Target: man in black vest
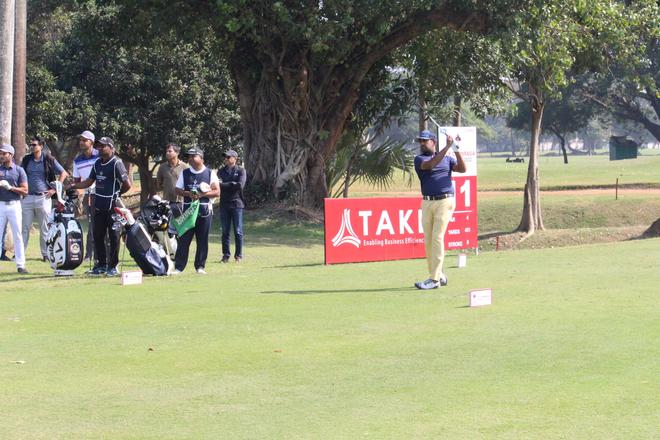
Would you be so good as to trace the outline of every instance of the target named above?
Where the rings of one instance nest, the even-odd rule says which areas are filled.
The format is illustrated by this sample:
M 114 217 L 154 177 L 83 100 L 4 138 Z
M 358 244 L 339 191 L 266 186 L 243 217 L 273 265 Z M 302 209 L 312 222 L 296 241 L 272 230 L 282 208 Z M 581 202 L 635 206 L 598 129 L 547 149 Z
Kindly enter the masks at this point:
M 187 264 L 190 245 L 194 234 L 196 243 L 196 251 L 194 264 L 197 274 L 206 274 L 205 268 L 208 252 L 208 242 L 212 218 L 212 198 L 219 196 L 220 192 L 219 181 L 217 175 L 204 165 L 204 154 L 202 150 L 195 148 L 191 148 L 186 152 L 190 168 L 186 169 L 180 174 L 176 186 L 176 194 L 184 198 L 183 210 L 186 210 L 195 199 L 200 201 L 199 213 L 194 227 L 179 237 L 175 259 L 175 274 L 182 273 Z
M 95 147 L 99 150 L 100 156 L 94 164 L 87 179 L 69 186 L 78 189 L 85 189 L 96 183 L 95 196 L 93 202 L 93 232 L 97 262 L 90 274 L 95 275 L 118 276 L 117 266 L 118 262 L 119 240 L 119 233 L 112 229 L 113 221 L 111 217 L 116 200 L 119 195 L 128 191 L 131 187 L 127 173 L 122 161 L 117 158 L 114 153 L 114 145 L 112 139 L 108 137 L 103 137 L 95 142 Z M 107 232 L 109 239 L 110 255 L 106 255 L 106 251 L 104 238 Z
M 24 156 L 21 166 L 25 171 L 28 179 L 28 195 L 21 201 L 22 211 L 22 231 L 24 247 L 27 250 L 31 227 L 35 216 L 39 224 L 40 234 L 40 248 L 43 261 L 47 261 L 47 252 L 46 237 L 48 233 L 48 216 L 51 210 L 51 198 L 55 191 L 50 187 L 50 183 L 56 180 L 63 182 L 69 175 L 55 158 L 43 151 L 44 143 L 42 139 L 36 136 L 31 139 L 30 146 L 33 152 Z

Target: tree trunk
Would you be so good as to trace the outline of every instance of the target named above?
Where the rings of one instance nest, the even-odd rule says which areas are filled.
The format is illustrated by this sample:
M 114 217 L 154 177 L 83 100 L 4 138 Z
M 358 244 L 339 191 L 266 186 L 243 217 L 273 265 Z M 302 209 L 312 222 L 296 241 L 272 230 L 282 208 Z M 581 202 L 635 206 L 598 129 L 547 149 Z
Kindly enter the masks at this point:
M 458 127 L 462 126 L 462 109 L 461 111 L 462 103 L 462 99 L 460 96 L 456 95 L 453 100 L 453 126 Z
M 5 143 L 11 143 L 12 113 L 13 66 L 14 54 L 14 33 L 15 5 L 13 0 L 0 0 L 0 142 Z
M 13 78 L 13 92 L 12 129 L 11 133 L 12 143 L 15 149 L 15 159 L 19 164 L 26 152 L 26 135 L 25 131 L 26 105 L 26 37 L 27 15 L 27 7 L 26 0 L 15 0 L 15 30 Z
M 516 151 L 515 144 L 514 140 L 513 131 L 514 130 L 510 129 L 510 133 L 511 147 L 512 156 L 516 156 Z
M 328 137 L 327 122 L 315 116 L 318 112 L 312 109 L 308 71 L 305 60 L 301 57 L 298 62 L 299 68 L 264 67 L 257 83 L 250 81 L 245 75 L 241 75 L 241 66 L 233 65 L 233 72 L 238 88 L 239 102 L 244 131 L 244 145 L 245 163 L 250 176 L 250 184 L 246 190 L 262 200 L 287 198 L 296 203 L 320 208 L 327 193 L 324 171 L 323 136 Z
M 523 211 L 521 221 L 517 229 L 519 231 L 526 232 L 528 236 L 533 234 L 537 230 L 544 230 L 542 216 L 540 198 L 540 186 L 538 162 L 539 160 L 539 140 L 544 107 L 544 102 L 534 97 L 532 101 L 532 110 L 531 114 L 532 124 L 527 179 L 524 190 L 524 200 Z
M 426 112 L 427 106 L 424 90 L 420 88 L 418 95 L 418 124 L 419 132 L 423 131 L 428 129 L 428 123 L 427 110 Z
M 349 194 L 350 182 L 352 178 L 351 172 L 351 168 L 350 163 L 346 171 L 345 176 L 343 191 L 343 198 L 348 198 Z
M 357 43 L 351 53 L 332 63 L 319 63 L 306 42 L 287 40 L 287 32 L 266 35 L 257 49 L 250 39 L 235 41 L 230 56 L 230 68 L 237 87 L 244 139 L 244 157 L 249 179 L 245 194 L 253 202 L 285 199 L 312 208 L 321 208 L 328 192 L 323 165 L 336 152 L 336 145 L 359 97 L 360 88 L 370 69 L 385 56 L 421 34 L 437 28 L 449 28 L 461 31 L 484 32 L 488 23 L 487 16 L 467 9 L 458 11 L 447 4 L 427 10 L 421 10 L 402 21 L 376 43 Z
M 568 161 L 566 147 L 565 136 L 563 136 L 559 130 L 553 127 L 549 127 L 550 131 L 552 131 L 554 135 L 558 138 L 560 142 L 560 146 L 563 156 L 564 164 L 568 164 Z
M 143 164 L 138 165 L 138 169 L 140 177 L 140 184 L 141 188 L 140 197 L 140 206 L 143 206 L 148 200 L 150 196 L 156 192 L 154 183 L 153 174 L 149 167 L 148 162 Z

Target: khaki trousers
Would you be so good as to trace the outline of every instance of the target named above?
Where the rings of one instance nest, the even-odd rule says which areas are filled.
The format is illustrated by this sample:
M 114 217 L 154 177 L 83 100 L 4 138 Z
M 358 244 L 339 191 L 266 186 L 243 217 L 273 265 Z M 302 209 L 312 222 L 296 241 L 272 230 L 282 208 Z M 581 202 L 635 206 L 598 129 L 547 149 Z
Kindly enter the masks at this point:
M 425 239 L 425 246 L 426 256 L 429 274 L 429 278 L 438 281 L 442 278 L 446 278 L 443 272 L 443 264 L 445 252 L 444 243 L 444 237 L 448 224 L 452 217 L 455 206 L 455 197 L 451 197 L 440 200 L 422 200 L 422 222 Z
M 48 253 L 47 249 L 46 238 L 48 234 L 48 217 L 51 210 L 51 198 L 44 195 L 26 195 L 21 202 L 22 210 L 22 232 L 24 247 L 27 251 L 30 232 L 35 216 L 39 226 L 40 236 L 40 249 L 42 257 L 47 257 Z

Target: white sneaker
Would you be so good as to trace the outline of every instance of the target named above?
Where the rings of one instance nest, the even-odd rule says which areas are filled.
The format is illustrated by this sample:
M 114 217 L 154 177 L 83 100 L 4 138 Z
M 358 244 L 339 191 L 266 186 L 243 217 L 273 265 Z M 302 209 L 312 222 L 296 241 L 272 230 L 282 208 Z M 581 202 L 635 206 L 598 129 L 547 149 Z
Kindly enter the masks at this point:
M 173 275 L 178 275 L 182 273 L 183 272 L 177 269 L 176 269 L 172 272 L 170 273 Z
M 420 282 L 416 282 L 414 286 L 421 290 L 426 290 L 435 289 L 439 287 L 441 283 L 432 279 L 427 279 L 427 280 Z
M 205 270 L 203 270 L 205 269 L 200 267 L 195 271 L 199 274 L 207 274 Z

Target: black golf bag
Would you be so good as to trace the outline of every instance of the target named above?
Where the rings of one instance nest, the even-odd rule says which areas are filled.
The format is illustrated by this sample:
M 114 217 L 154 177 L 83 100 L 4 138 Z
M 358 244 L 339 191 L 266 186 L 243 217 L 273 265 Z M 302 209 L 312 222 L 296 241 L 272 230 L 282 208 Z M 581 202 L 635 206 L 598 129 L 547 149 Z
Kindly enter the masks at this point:
M 158 243 L 153 241 L 145 226 L 140 222 L 135 220 L 132 214 L 123 204 L 118 198 L 113 217 L 115 222 L 113 228 L 118 230 L 123 228 L 125 233 L 126 241 L 126 246 L 130 254 L 144 274 L 155 275 L 167 275 L 172 272 L 174 266 L 166 250 Z
M 75 217 L 75 201 L 78 197 L 75 189 L 66 190 L 66 196 L 62 197 L 63 189 L 60 182 L 55 182 L 56 193 L 54 199 L 54 205 L 49 218 L 49 229 L 46 241 L 48 258 L 56 276 L 66 276 L 73 275 L 76 268 L 82 264 L 84 252 L 83 235 L 81 226 Z
M 159 196 L 155 195 L 147 201 L 147 202 L 141 209 L 138 221 L 144 224 L 152 240 L 164 247 L 170 258 L 174 258 L 177 246 L 177 238 L 170 224 L 173 216 L 173 210 L 169 202 L 162 200 Z

